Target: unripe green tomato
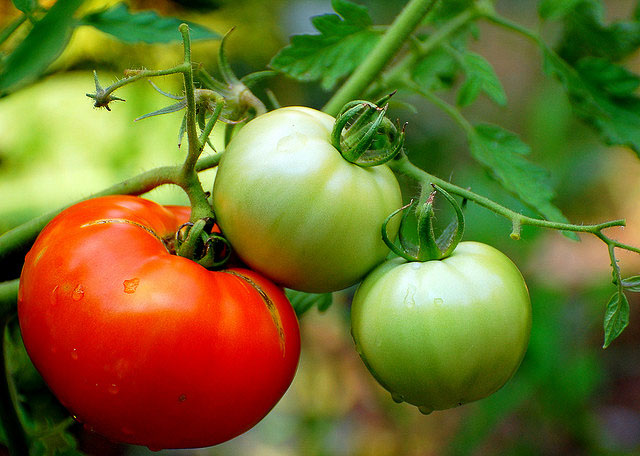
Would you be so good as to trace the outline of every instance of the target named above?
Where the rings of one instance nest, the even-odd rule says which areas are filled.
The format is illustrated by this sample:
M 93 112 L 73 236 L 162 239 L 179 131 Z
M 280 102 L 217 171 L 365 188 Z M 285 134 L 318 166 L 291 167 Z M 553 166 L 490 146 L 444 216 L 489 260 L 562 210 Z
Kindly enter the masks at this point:
M 219 165 L 213 190 L 213 205 L 218 224 L 240 258 L 253 269 L 285 287 L 308 292 L 327 292 L 339 290 L 355 284 L 369 271 L 384 260 L 389 251 L 380 236 L 381 225 L 387 216 L 403 204 L 397 179 L 386 165 L 364 168 L 346 161 L 332 144 L 330 136 L 336 119 L 326 114 L 306 107 L 286 107 L 261 115 L 244 126 L 231 141 Z M 389 236 L 394 237 L 399 224 L 394 220 L 388 227 Z
M 352 308 L 352 333 L 358 352 L 372 374 L 397 402 L 405 401 L 419 407 L 423 413 L 450 408 L 486 397 L 498 390 L 514 375 L 526 352 L 531 328 L 531 306 L 527 287 L 519 270 L 503 253 L 488 245 L 475 242 L 461 242 L 449 258 L 419 263 L 397 258 L 377 267 L 362 283 L 354 296 Z

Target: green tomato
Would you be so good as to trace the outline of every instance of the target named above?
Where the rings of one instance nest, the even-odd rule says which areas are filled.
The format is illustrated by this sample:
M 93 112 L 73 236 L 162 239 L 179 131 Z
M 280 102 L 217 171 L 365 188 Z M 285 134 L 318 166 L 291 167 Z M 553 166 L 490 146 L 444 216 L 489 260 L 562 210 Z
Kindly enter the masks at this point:
M 248 123 L 231 141 L 220 163 L 213 190 L 213 205 L 219 225 L 241 260 L 253 269 L 286 287 L 307 292 L 329 292 L 345 288 L 356 283 L 369 271 L 384 260 L 389 251 L 380 236 L 381 225 L 387 216 L 402 205 L 399 185 L 391 170 L 385 165 L 363 168 L 346 161 L 332 145 L 330 137 L 335 119 L 327 114 L 306 107 L 286 107 L 260 116 Z M 398 226 L 397 221 L 388 225 L 389 236 L 395 236 Z
M 352 334 L 361 357 L 373 376 L 389 391 L 396 402 L 405 401 L 419 407 L 423 413 L 450 408 L 486 397 L 501 388 L 513 375 L 522 361 L 528 345 L 531 323 L 531 306 L 527 287 L 518 269 L 503 253 L 487 245 L 475 242 L 461 242 L 449 258 L 421 263 L 397 259 L 391 260 L 378 267 L 361 284 L 354 297 L 352 308 Z

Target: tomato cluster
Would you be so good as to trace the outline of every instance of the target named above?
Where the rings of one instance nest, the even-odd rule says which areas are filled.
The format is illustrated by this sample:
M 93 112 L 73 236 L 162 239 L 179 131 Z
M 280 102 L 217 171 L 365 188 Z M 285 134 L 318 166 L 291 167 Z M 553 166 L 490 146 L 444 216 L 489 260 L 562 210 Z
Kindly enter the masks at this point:
M 157 448 L 207 447 L 235 437 L 259 422 L 280 399 L 293 379 L 301 350 L 297 318 L 281 287 L 310 292 L 333 292 L 363 281 L 352 302 L 352 334 L 359 353 L 372 374 L 399 401 L 407 401 L 427 412 L 483 398 L 501 387 L 517 369 L 526 349 L 531 321 L 529 296 L 520 272 L 501 252 L 480 243 L 461 243 L 448 259 L 421 263 L 395 259 L 384 262 L 390 251 L 380 236 L 383 223 L 390 237 L 397 235 L 398 223 L 386 217 L 402 205 L 399 184 L 387 165 L 363 168 L 344 159 L 329 140 L 336 119 L 312 109 L 291 106 L 265 114 L 248 123 L 232 139 L 219 166 L 213 190 L 213 207 L 220 229 L 245 267 L 211 271 L 171 251 L 175 234 L 189 218 L 189 208 L 165 207 L 141 198 L 126 196 L 103 197 L 80 203 L 62 212 L 43 230 L 27 256 L 20 281 L 19 318 L 26 349 L 51 390 L 80 422 L 113 440 Z

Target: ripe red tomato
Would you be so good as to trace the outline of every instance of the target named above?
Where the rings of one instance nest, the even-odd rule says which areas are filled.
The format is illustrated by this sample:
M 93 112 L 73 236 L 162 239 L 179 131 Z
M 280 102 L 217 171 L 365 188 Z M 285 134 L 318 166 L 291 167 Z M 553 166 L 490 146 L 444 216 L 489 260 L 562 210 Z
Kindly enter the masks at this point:
M 300 354 L 300 336 L 296 317 L 282 290 L 253 271 L 238 268 L 212 272 L 192 261 L 169 253 L 167 241 L 188 217 L 188 208 L 164 207 L 139 197 L 113 196 L 84 201 L 62 212 L 45 228 L 26 257 L 20 283 L 18 310 L 24 343 L 33 362 L 57 398 L 87 427 L 113 440 L 161 449 L 210 446 L 230 439 L 251 428 L 268 413 L 286 391 L 293 378 Z

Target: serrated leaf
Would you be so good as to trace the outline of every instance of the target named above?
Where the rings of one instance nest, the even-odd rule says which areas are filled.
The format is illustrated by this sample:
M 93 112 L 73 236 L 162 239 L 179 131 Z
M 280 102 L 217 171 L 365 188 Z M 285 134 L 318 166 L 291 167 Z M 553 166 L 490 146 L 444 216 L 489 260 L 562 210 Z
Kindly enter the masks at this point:
M 119 3 L 107 9 L 90 13 L 81 18 L 79 25 L 91 26 L 103 32 L 111 35 L 124 42 L 133 43 L 167 43 L 182 40 L 181 35 L 178 30 L 180 24 L 185 23 L 189 25 L 191 40 L 221 39 L 219 34 L 201 25 L 171 17 L 161 17 L 154 11 L 144 11 L 132 13 L 124 3 Z
M 622 280 L 622 286 L 624 287 L 626 291 L 635 292 L 640 292 L 640 275 L 636 276 L 633 276 Z
M 617 291 L 612 296 L 607 304 L 604 320 L 604 343 L 603 348 L 607 348 L 623 331 L 628 325 L 630 312 L 628 300 L 624 294 Z
M 12 2 L 16 8 L 24 13 L 28 14 L 34 11 L 37 6 L 37 1 L 35 0 L 12 0 Z
M 530 149 L 517 135 L 496 125 L 484 124 L 475 125 L 474 134 L 470 137 L 471 151 L 474 158 L 487 167 L 495 179 L 506 189 L 514 194 L 522 201 L 548 220 L 568 223 L 567 219 L 557 207 L 550 202 L 555 198 L 555 193 L 550 184 L 548 171 L 541 167 L 528 161 L 525 157 L 529 153 Z M 563 233 L 576 241 L 578 237 L 573 233 Z
M 36 79 L 44 73 L 49 66 L 63 51 L 72 33 L 75 20 L 72 16 L 84 0 L 66 0 L 56 2 L 42 19 L 36 23 L 25 38 L 6 58 L 3 62 L 3 70 L 0 74 L 0 94 L 9 92 Z
M 457 100 L 457 104 L 462 107 L 467 106 L 473 102 L 481 92 L 485 92 L 491 99 L 499 105 L 504 106 L 507 101 L 506 94 L 498 77 L 490 63 L 485 58 L 478 54 L 471 52 L 466 52 L 463 56 L 462 61 L 462 65 L 466 73 L 466 79 L 459 90 Z
M 338 81 L 352 72 L 362 61 L 378 41 L 380 35 L 370 29 L 371 21 L 366 8 L 345 0 L 332 0 L 333 9 L 339 14 L 327 14 L 312 18 L 312 24 L 321 33 L 314 35 L 296 35 L 291 37 L 290 45 L 282 49 L 269 63 L 272 68 L 300 81 L 320 81 L 322 87 L 326 90 L 332 89 Z
M 289 289 L 285 289 L 285 293 L 298 317 L 302 315 L 314 306 L 317 307 L 320 312 L 326 311 L 332 304 L 332 293 L 324 293 L 320 294 L 303 292 Z
M 584 74 L 573 68 L 564 60 L 547 48 L 543 48 L 545 72 L 556 76 L 563 84 L 576 115 L 598 131 L 606 144 L 628 146 L 640 156 L 640 98 L 632 94 L 624 96 L 614 96 L 607 91 L 613 87 L 620 93 L 620 82 L 614 84 L 605 76 L 593 74 Z M 603 81 L 607 81 L 604 88 L 600 85 Z
M 640 85 L 640 77 L 623 67 L 610 62 L 604 59 L 593 57 L 586 57 L 577 62 L 576 70 L 587 82 L 601 90 L 603 90 L 614 97 L 623 97 L 633 95 L 636 90 Z
M 545 20 L 555 20 L 560 19 L 572 11 L 578 3 L 583 0 L 564 0 L 560 1 L 556 0 L 541 0 L 538 5 L 538 13 L 540 17 Z
M 435 91 L 449 88 L 453 85 L 459 66 L 454 58 L 442 48 L 437 48 L 418 61 L 415 65 L 412 71 L 412 78 L 420 87 L 428 91 Z
M 640 45 L 640 22 L 636 21 L 624 22 L 616 22 L 609 24 L 604 23 L 604 10 L 603 3 L 599 0 L 580 0 L 570 12 L 564 16 L 564 28 L 562 38 L 558 47 L 557 51 L 560 56 L 572 65 L 580 59 L 587 56 L 601 57 L 614 62 L 623 59 L 636 51 Z

